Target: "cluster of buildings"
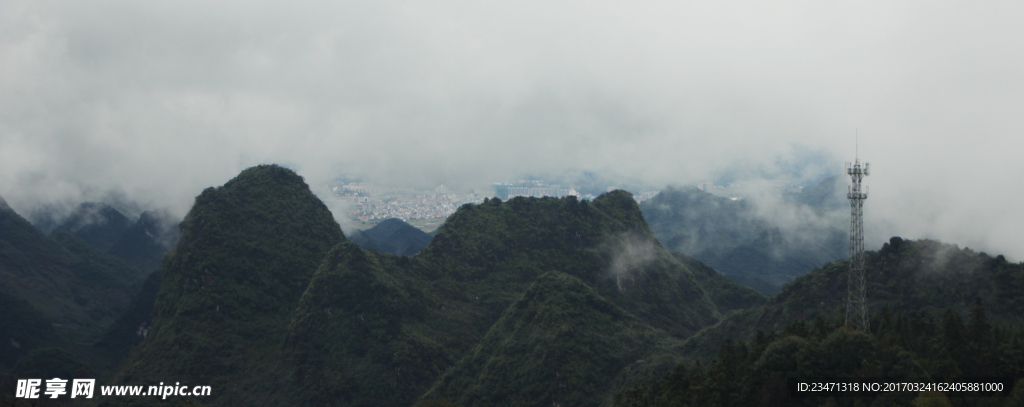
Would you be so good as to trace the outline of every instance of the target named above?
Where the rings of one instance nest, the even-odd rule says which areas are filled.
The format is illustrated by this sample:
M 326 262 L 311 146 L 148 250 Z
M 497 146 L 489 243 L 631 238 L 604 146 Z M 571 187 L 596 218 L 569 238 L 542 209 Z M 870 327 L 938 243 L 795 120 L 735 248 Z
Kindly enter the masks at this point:
M 521 181 L 515 184 L 499 183 L 494 184 L 494 191 L 473 191 L 469 193 L 457 193 L 442 185 L 431 191 L 417 191 L 379 186 L 360 182 L 341 183 L 329 187 L 336 199 L 343 201 L 348 209 L 348 218 L 363 223 L 375 223 L 391 218 L 397 218 L 407 222 L 417 220 L 446 218 L 466 203 L 481 204 L 485 198 L 496 197 L 504 201 L 517 197 L 560 197 L 575 196 L 582 200 L 591 200 L 595 198 L 592 194 L 582 194 L 572 187 L 564 188 L 559 185 L 546 185 L 541 181 Z M 660 191 L 648 191 L 633 195 L 639 203 L 652 198 Z M 608 189 L 615 190 L 615 186 Z
M 495 196 L 502 200 L 506 200 L 517 197 L 550 197 L 563 198 L 567 196 L 576 196 L 585 199 L 593 199 L 592 195 L 583 196 L 572 188 L 563 188 L 559 185 L 545 185 L 540 181 L 521 181 L 516 184 L 508 184 L 498 183 L 494 184 L 495 192 Z
M 349 218 L 364 223 L 376 223 L 391 218 L 397 218 L 407 222 L 415 220 L 446 218 L 466 203 L 480 203 L 490 194 L 479 194 L 475 191 L 467 194 L 459 194 L 451 192 L 443 184 L 432 191 L 417 191 L 383 187 L 362 183 L 353 182 L 334 186 L 330 189 L 337 198 L 347 203 Z
M 634 199 L 639 203 L 643 202 L 652 198 L 657 195 L 660 191 L 645 191 L 647 192 L 642 192 L 638 194 L 634 194 Z

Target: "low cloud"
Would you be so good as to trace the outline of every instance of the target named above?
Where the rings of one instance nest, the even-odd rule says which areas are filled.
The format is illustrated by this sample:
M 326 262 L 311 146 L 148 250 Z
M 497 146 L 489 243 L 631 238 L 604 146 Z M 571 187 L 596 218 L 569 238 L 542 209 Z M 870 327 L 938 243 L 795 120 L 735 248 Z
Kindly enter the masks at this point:
M 262 163 L 281 163 L 301 173 L 316 191 L 340 173 L 362 175 L 375 182 L 397 186 L 478 188 L 527 173 L 548 174 L 582 171 L 659 186 L 699 182 L 725 174 L 788 173 L 795 164 L 811 173 L 842 172 L 842 162 L 854 158 L 854 132 L 860 133 L 860 158 L 872 162 L 871 195 L 865 207 L 869 247 L 877 247 L 890 236 L 940 239 L 1022 260 L 1024 251 L 1016 239 L 1024 225 L 1020 210 L 1024 116 L 1024 34 L 1017 21 L 1024 4 L 1008 1 L 965 4 L 925 2 L 812 3 L 800 2 L 671 2 L 663 3 L 523 2 L 496 4 L 462 1 L 388 1 L 259 3 L 178 1 L 90 3 L 0 0 L 0 167 L 0 194 L 21 214 L 47 202 L 81 202 L 108 191 L 119 191 L 146 208 L 166 207 L 181 217 L 204 187 L 220 185 L 245 168 Z M 828 159 L 819 163 L 798 160 L 806 149 Z
M 611 238 L 607 241 L 603 242 L 597 250 L 609 254 L 611 259 L 609 266 L 609 272 L 615 276 L 619 290 L 623 291 L 629 286 L 635 284 L 636 277 L 633 273 L 641 269 L 647 264 L 656 259 L 657 241 L 633 233 L 625 233 Z

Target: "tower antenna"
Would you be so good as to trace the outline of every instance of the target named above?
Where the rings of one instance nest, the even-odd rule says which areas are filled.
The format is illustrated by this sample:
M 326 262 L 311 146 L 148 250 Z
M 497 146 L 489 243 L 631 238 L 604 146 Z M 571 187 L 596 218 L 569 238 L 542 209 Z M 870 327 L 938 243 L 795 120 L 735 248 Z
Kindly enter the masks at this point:
M 864 162 L 863 167 L 859 161 L 859 139 L 856 143 L 857 155 L 853 164 L 847 163 L 847 174 L 852 178 L 852 186 L 848 188 L 848 199 L 851 205 L 850 254 L 850 267 L 848 275 L 848 295 L 846 309 L 846 325 L 869 332 L 869 319 L 866 301 L 866 287 L 864 259 L 863 203 L 867 198 L 867 193 L 862 190 L 862 179 L 869 175 L 869 164 Z M 855 137 L 859 138 L 859 134 Z

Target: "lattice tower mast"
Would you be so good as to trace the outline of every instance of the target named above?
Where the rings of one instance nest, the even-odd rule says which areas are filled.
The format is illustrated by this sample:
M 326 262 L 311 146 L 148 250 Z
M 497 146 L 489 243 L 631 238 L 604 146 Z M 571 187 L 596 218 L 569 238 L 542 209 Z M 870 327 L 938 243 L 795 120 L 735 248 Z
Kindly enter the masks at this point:
M 862 167 L 858 156 L 853 164 L 847 163 L 847 174 L 852 178 L 852 186 L 848 187 L 848 199 L 851 205 L 850 254 L 850 269 L 848 275 L 848 296 L 846 310 L 846 324 L 869 333 L 869 318 L 866 301 L 866 288 L 864 250 L 863 211 L 863 204 L 868 194 L 862 190 L 862 179 L 869 175 L 869 163 L 864 163 Z

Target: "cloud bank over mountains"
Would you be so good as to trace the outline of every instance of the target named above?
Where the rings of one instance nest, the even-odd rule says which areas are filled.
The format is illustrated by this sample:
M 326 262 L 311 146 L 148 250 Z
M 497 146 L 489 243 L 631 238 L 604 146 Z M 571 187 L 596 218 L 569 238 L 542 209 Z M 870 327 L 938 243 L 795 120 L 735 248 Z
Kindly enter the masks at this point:
M 809 153 L 822 157 L 806 174 L 842 173 L 842 162 L 854 158 L 854 131 L 860 133 L 860 157 L 873 163 L 865 212 L 870 248 L 890 237 L 935 238 L 1024 260 L 1018 236 L 1024 225 L 1019 203 L 1024 200 L 1024 160 L 1024 33 L 1018 23 L 1024 4 L 1008 1 L 971 4 L 936 2 L 662 2 L 641 5 L 609 2 L 519 2 L 500 5 L 466 1 L 388 1 L 261 3 L 175 1 L 82 3 L 0 0 L 0 165 L 0 194 L 22 214 L 37 204 L 68 200 L 91 200 L 114 191 L 146 204 L 183 213 L 203 187 L 219 185 L 248 166 L 274 161 L 293 168 L 315 188 L 343 171 L 393 185 L 469 187 L 510 179 L 524 173 L 558 173 L 583 170 L 641 180 L 652 185 L 685 184 L 729 174 L 777 174 Z

